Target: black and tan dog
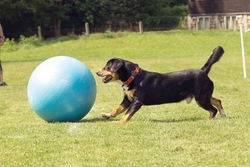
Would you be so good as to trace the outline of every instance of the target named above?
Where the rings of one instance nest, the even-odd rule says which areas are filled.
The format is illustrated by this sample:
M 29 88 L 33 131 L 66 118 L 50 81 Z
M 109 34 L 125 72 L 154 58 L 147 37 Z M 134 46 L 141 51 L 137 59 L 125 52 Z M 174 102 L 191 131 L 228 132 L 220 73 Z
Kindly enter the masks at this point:
M 191 102 L 192 98 L 194 98 L 199 106 L 210 112 L 210 119 L 214 117 L 217 113 L 217 109 L 219 110 L 221 117 L 226 117 L 220 100 L 212 97 L 214 87 L 213 83 L 208 76 L 208 74 L 213 64 L 219 61 L 224 52 L 222 47 L 219 46 L 214 49 L 212 54 L 204 66 L 200 69 L 190 69 L 174 72 L 163 74 L 148 71 L 141 69 L 138 65 L 126 60 L 115 58 L 108 61 L 104 68 L 100 69 L 97 73 L 98 76 L 103 77 L 102 82 L 104 83 L 108 83 L 112 81 L 119 81 L 123 87 L 124 95 L 123 102 L 110 113 L 102 113 L 102 117 L 108 119 L 112 117 L 115 117 L 119 114 L 127 110 L 126 114 L 121 118 L 119 122 L 126 122 L 140 109 L 142 105 L 155 105 L 167 103 L 179 102 L 186 99 L 187 103 Z

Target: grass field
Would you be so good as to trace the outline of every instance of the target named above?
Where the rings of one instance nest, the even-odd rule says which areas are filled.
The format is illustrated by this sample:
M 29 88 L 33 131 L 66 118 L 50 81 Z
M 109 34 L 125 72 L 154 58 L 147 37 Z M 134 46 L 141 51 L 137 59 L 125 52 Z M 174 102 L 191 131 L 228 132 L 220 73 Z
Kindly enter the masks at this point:
M 195 166 L 210 166 L 214 167 L 223 166 L 250 166 L 250 110 L 250 82 L 249 78 L 243 80 L 243 75 L 239 32 L 227 31 L 170 31 L 168 32 L 149 32 L 142 35 L 135 33 L 124 33 L 118 38 L 114 33 L 112 37 L 101 34 L 91 35 L 88 39 L 84 36 L 63 38 L 44 41 L 37 44 L 25 42 L 16 46 L 11 46 L 7 43 L 1 47 L 1 58 L 4 71 L 4 78 L 8 85 L 7 87 L 0 87 L 0 166 L 58 166 L 62 167 L 85 166 L 105 166 L 109 167 L 116 166 Z M 102 83 L 100 78 L 95 76 L 95 71 L 104 66 L 107 60 L 114 57 L 118 57 L 131 60 L 139 64 L 142 69 L 160 72 L 167 72 L 189 68 L 201 68 L 206 61 L 212 50 L 218 45 L 223 46 L 225 53 L 220 61 L 214 65 L 209 75 L 215 84 L 214 97 L 221 99 L 227 118 L 223 119 L 218 114 L 214 120 L 208 120 L 209 113 L 198 107 L 194 101 L 190 104 L 183 102 L 176 104 L 169 104 L 157 106 L 143 107 L 134 116 L 129 123 L 121 124 L 116 124 L 109 120 L 102 120 L 100 113 L 109 112 L 121 102 L 123 94 L 120 85 L 112 83 L 106 85 Z M 96 101 L 92 109 L 82 121 L 74 123 L 47 123 L 37 116 L 30 107 L 27 98 L 27 85 L 30 75 L 37 65 L 46 59 L 58 55 L 67 55 L 77 58 L 89 67 L 95 77 L 97 86 L 97 96 Z M 246 50 L 247 72 L 250 72 L 250 48 L 250 33 L 244 33 Z M 118 120 L 121 116 L 112 120 Z

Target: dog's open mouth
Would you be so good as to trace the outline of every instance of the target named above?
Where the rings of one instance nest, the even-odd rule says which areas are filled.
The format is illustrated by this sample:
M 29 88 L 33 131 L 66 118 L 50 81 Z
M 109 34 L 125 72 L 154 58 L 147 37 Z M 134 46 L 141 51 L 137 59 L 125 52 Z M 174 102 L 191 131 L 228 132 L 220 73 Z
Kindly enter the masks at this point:
M 112 80 L 113 76 L 112 78 L 112 75 L 106 75 L 108 76 L 104 76 L 104 78 L 102 80 L 103 83 L 107 83 Z

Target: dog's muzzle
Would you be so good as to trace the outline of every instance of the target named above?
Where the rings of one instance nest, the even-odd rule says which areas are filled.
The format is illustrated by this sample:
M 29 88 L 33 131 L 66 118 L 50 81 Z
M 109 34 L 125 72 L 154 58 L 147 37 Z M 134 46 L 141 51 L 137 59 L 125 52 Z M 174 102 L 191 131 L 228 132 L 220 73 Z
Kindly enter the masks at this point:
M 101 70 L 99 70 L 96 72 L 97 76 L 102 77 L 104 76 L 101 74 Z
M 113 76 L 109 74 L 107 75 L 103 75 L 101 71 L 102 70 L 100 70 L 96 72 L 97 76 L 102 77 L 103 77 L 102 81 L 103 83 L 107 83 L 113 79 Z

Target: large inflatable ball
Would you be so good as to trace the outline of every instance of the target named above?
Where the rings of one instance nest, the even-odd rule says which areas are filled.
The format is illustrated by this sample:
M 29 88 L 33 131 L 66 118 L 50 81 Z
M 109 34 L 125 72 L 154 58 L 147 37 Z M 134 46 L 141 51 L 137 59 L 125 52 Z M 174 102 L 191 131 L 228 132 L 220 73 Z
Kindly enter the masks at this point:
M 35 68 L 29 79 L 27 91 L 28 97 L 29 102 L 31 107 L 37 115 L 46 121 L 51 122 L 75 122 L 81 120 L 91 109 L 95 101 L 96 95 L 96 84 L 93 76 L 88 67 L 78 60 L 74 58 L 66 56 L 58 56 L 47 59 Z

